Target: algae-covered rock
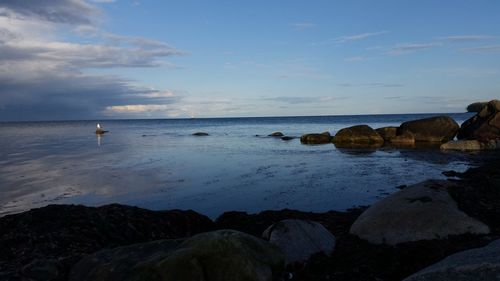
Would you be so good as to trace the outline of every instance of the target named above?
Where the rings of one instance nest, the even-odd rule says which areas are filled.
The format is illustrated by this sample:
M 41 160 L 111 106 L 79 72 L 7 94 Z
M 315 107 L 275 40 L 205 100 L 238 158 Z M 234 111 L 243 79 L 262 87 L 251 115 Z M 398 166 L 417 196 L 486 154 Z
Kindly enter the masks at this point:
M 95 281 L 114 280 L 146 280 L 150 281 L 161 280 L 189 281 L 194 280 L 207 281 L 211 280 L 226 281 L 240 280 L 249 281 L 268 281 L 277 280 L 282 273 L 284 266 L 284 258 L 282 252 L 275 246 L 259 238 L 233 230 L 220 230 L 201 234 L 182 240 L 162 240 L 122 247 L 114 249 L 100 251 L 83 259 L 74 266 L 70 275 L 70 280 L 75 281 L 91 280 Z

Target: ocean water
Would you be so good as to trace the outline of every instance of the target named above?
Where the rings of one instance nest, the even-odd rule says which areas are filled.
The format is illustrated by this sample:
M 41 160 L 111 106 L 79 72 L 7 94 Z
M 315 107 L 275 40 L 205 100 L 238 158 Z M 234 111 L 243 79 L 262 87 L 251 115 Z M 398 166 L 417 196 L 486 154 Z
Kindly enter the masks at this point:
M 50 204 L 82 204 L 92 206 L 114 203 L 134 205 L 150 209 L 192 209 L 214 218 L 225 211 L 235 210 L 253 212 L 269 209 L 289 208 L 310 211 L 342 210 L 359 205 L 367 205 L 397 190 L 396 186 L 413 184 L 431 178 L 443 178 L 442 172 L 448 170 L 462 171 L 468 168 L 475 156 L 461 153 L 442 152 L 435 148 L 396 149 L 388 148 L 373 150 L 337 149 L 333 144 L 319 145 L 302 145 L 299 139 L 284 141 L 266 136 L 275 131 L 283 131 L 286 135 L 299 137 L 303 134 L 328 131 L 333 134 L 340 129 L 352 125 L 367 124 L 375 128 L 383 126 L 398 125 L 404 121 L 428 117 L 436 114 L 417 115 L 383 115 L 304 117 L 245 118 L 81 121 L 0 123 L 0 216 Z M 98 121 L 110 132 L 98 138 L 93 132 Z M 460 123 L 469 118 L 471 114 L 448 114 Z M 211 136 L 197 137 L 191 134 L 200 131 L 207 132 Z

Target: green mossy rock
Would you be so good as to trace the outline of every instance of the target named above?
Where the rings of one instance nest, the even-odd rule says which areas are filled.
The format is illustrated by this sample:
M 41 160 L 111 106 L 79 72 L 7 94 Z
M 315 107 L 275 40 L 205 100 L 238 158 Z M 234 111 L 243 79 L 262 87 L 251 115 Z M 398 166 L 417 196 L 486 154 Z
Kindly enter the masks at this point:
M 220 230 L 200 234 L 184 240 L 163 240 L 100 251 L 83 259 L 74 266 L 70 275 L 70 280 L 75 281 L 92 280 L 99 281 L 124 280 L 135 281 L 144 280 L 153 281 L 157 280 L 188 281 L 231 281 L 235 280 L 250 281 L 267 281 L 278 280 L 282 275 L 284 267 L 284 256 L 278 248 L 263 240 L 238 231 L 228 230 Z

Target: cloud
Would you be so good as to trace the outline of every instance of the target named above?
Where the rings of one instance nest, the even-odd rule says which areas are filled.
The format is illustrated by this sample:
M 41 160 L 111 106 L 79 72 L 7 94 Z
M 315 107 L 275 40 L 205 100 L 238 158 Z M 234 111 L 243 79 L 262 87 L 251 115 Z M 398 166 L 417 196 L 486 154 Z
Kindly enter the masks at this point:
M 493 53 L 500 52 L 500 45 L 485 45 L 487 46 L 482 46 L 466 48 L 462 48 L 461 51 L 471 52 L 486 53 Z
M 344 97 L 324 96 L 279 96 L 281 97 L 265 98 L 265 100 L 270 101 L 274 101 L 282 103 L 293 104 L 291 105 L 301 104 L 322 103 L 326 103 L 349 99 L 349 97 Z
M 316 24 L 315 23 L 307 22 L 303 22 L 301 23 L 296 23 L 292 24 L 295 30 L 302 31 L 306 29 L 312 28 L 316 26 Z
M 100 14 L 100 11 L 96 8 L 82 0 L 12 0 L 2 0 L 0 3 L 1 15 L 6 13 L 11 17 L 22 18 L 29 17 L 33 17 L 47 21 L 58 23 L 79 24 L 89 24 L 93 22 L 93 18 Z
M 413 53 L 417 51 L 425 50 L 441 46 L 441 44 L 437 43 L 402 43 L 396 45 L 390 49 L 387 53 L 387 54 L 397 56 L 397 55 L 401 55 Z
M 437 39 L 439 40 L 451 42 L 472 42 L 490 40 L 498 38 L 497 36 L 485 35 L 458 35 L 456 36 L 452 36 L 438 37 Z
M 371 37 L 382 35 L 389 33 L 388 31 L 379 31 L 377 32 L 365 33 L 353 35 L 346 36 L 342 36 L 334 39 L 334 42 L 337 43 L 346 43 L 354 41 L 362 40 Z
M 98 118 L 109 115 L 109 107 L 130 105 L 157 105 L 165 110 L 161 114 L 168 114 L 169 105 L 179 102 L 183 97 L 171 91 L 164 91 L 141 85 L 134 81 L 112 75 L 92 74 L 93 69 L 104 69 L 171 66 L 165 59 L 169 57 L 185 55 L 186 53 L 166 43 L 145 38 L 116 35 L 103 31 L 91 20 L 102 12 L 95 7 L 83 1 L 73 0 L 64 1 L 48 0 L 38 1 L 0 1 L 0 120 L 26 120 Z M 59 34 L 66 31 L 68 27 L 73 28 L 87 43 L 83 44 L 62 39 Z

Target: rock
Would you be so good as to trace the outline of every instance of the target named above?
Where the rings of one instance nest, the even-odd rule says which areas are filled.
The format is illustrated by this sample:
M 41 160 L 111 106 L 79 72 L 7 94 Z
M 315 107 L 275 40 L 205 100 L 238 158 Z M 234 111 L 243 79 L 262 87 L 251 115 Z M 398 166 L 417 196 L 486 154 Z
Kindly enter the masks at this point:
M 101 135 L 108 132 L 109 131 L 104 130 L 102 126 L 98 123 L 96 127 L 96 131 L 94 132 L 98 135 Z
M 398 127 L 383 127 L 375 130 L 384 140 L 385 141 L 389 141 L 394 137 L 397 135 L 397 131 Z
M 500 139 L 500 100 L 493 100 L 488 103 L 480 112 L 473 117 L 469 119 L 462 124 L 457 136 L 458 139 L 478 140 L 482 142 L 487 142 L 490 140 L 496 140 Z
M 415 138 L 414 136 L 411 132 L 407 131 L 406 131 L 402 133 L 404 134 L 398 135 L 390 139 L 390 143 L 395 145 L 402 146 L 410 146 L 415 144 Z
M 214 223 L 207 217 L 192 211 L 153 211 L 122 205 L 114 204 L 96 208 L 73 205 L 52 205 L 32 210 L 19 214 L 10 215 L 0 218 L 0 280 L 52 280 L 43 276 L 57 276 L 57 280 L 66 280 L 70 267 L 84 255 L 89 254 L 106 247 L 110 248 L 130 244 L 161 239 L 176 239 L 215 229 Z
M 366 125 L 357 125 L 359 126 L 354 126 L 342 129 L 338 131 L 333 140 L 336 145 L 348 144 L 352 144 L 364 146 L 381 145 L 384 143 L 384 139 L 374 130 L 370 127 Z
M 324 132 L 320 134 L 310 134 L 302 135 L 300 139 L 301 143 L 308 144 L 322 144 L 331 143 L 332 138 L 329 132 Z
M 280 250 L 272 244 L 253 236 L 232 230 L 221 230 L 212 232 L 204 233 L 182 240 L 162 240 L 122 247 L 109 250 L 103 250 L 82 259 L 72 269 L 69 280 L 75 281 L 92 280 L 100 281 L 109 280 L 198 280 L 202 281 L 206 280 L 231 281 L 235 280 L 264 281 L 278 280 L 282 275 L 284 267 L 284 257 Z
M 447 188 L 450 184 L 446 181 L 428 181 L 406 188 L 391 195 L 369 207 L 354 223 L 349 232 L 374 244 L 383 244 L 394 245 L 406 242 L 423 240 L 442 239 L 450 235 L 470 234 L 486 234 L 490 231 L 488 226 L 459 210 L 456 203 L 448 193 Z
M 402 123 L 398 130 L 398 135 L 402 135 L 408 131 L 414 135 L 415 141 L 420 142 L 446 142 L 452 140 L 456 135 L 460 126 L 450 117 L 446 116 L 438 116 L 429 118 L 410 121 Z
M 286 264 L 298 262 L 303 262 L 309 259 L 313 254 L 322 253 L 329 255 L 334 251 L 336 239 L 323 225 L 316 222 L 306 220 L 290 219 L 286 219 L 272 225 L 263 232 L 263 237 L 271 243 L 279 247 L 285 255 L 285 260 Z
M 497 240 L 484 247 L 468 250 L 454 254 L 437 263 L 426 268 L 403 280 L 406 281 L 468 281 L 472 280 L 477 281 L 482 281 L 499 280 L 500 272 L 500 240 Z
M 295 139 L 295 137 L 286 136 L 282 136 L 284 137 L 281 137 L 281 140 L 287 141 Z
M 475 102 L 477 103 L 473 103 L 467 106 L 467 112 L 475 112 L 477 113 L 481 111 L 487 104 L 487 102 Z
M 478 141 L 476 140 L 461 140 L 457 141 L 450 141 L 441 145 L 440 148 L 442 150 L 450 150 L 469 151 L 475 151 L 482 150 L 484 146 Z
M 281 132 L 273 132 L 273 133 L 268 135 L 268 136 L 275 137 L 282 137 L 285 135 Z
M 197 132 L 192 134 L 194 136 L 209 136 L 209 134 L 205 132 Z

